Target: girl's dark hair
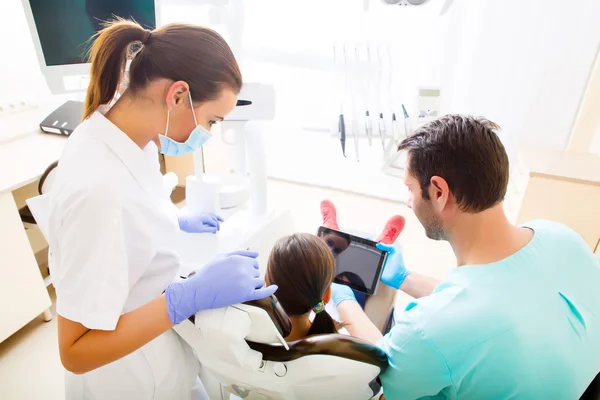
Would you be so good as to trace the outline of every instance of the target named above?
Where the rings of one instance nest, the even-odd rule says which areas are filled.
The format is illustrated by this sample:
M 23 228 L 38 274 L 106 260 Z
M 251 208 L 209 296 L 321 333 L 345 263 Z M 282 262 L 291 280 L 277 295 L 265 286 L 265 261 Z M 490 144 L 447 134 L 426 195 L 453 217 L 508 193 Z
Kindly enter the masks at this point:
M 276 297 L 288 315 L 303 315 L 309 312 L 322 301 L 334 278 L 335 270 L 335 263 L 332 253 L 324 242 L 313 234 L 299 233 L 281 238 L 275 244 L 269 257 L 266 275 L 267 282 L 278 285 Z M 336 333 L 340 327 L 325 310 L 316 314 L 308 333 L 308 335 Z
M 90 116 L 100 105 L 108 103 L 114 98 L 124 74 L 127 60 L 133 57 L 129 70 L 129 88 L 133 93 L 146 87 L 149 82 L 161 78 L 188 82 L 193 100 L 199 102 L 216 99 L 223 88 L 227 88 L 238 94 L 242 86 L 242 77 L 236 60 L 229 46 L 221 36 L 211 29 L 199 26 L 178 23 L 165 25 L 153 31 L 145 30 L 141 25 L 129 20 L 119 19 L 109 23 L 92 38 L 94 41 L 89 56 L 91 65 L 90 80 L 84 107 L 84 119 Z

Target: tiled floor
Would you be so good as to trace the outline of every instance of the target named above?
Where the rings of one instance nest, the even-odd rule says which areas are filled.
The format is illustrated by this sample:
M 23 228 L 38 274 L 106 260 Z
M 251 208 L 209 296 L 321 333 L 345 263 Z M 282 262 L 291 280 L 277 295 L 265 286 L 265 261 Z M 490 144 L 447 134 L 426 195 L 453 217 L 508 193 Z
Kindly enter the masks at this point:
M 444 243 L 430 241 L 424 235 L 422 228 L 410 210 L 401 204 L 345 193 L 276 181 L 269 181 L 269 199 L 274 204 L 281 204 L 286 200 L 292 212 L 298 231 L 314 232 L 320 224 L 319 204 L 322 199 L 329 198 L 338 205 L 338 218 L 343 228 L 376 233 L 392 214 L 403 214 L 407 220 L 407 226 L 400 238 L 404 251 L 406 264 L 412 269 L 441 278 L 454 264 L 455 260 L 448 245 Z M 46 323 L 39 317 L 0 345 L 0 399 L 7 400 L 55 400 L 64 399 L 64 384 L 63 371 L 58 355 L 56 325 L 56 320 Z M 406 298 L 400 298 L 398 302 L 403 302 Z

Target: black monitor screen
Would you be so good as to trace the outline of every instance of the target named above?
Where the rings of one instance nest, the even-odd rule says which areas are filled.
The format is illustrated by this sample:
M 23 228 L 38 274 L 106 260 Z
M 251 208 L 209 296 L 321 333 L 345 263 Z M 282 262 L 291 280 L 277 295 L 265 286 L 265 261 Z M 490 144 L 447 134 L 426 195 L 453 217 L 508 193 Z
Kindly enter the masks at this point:
M 152 29 L 156 28 L 155 7 L 154 0 L 29 0 L 45 60 L 48 66 L 71 64 L 78 64 L 87 62 L 86 54 L 91 44 L 89 40 L 102 26 L 102 22 L 111 20 L 115 17 L 132 18 L 145 28 Z

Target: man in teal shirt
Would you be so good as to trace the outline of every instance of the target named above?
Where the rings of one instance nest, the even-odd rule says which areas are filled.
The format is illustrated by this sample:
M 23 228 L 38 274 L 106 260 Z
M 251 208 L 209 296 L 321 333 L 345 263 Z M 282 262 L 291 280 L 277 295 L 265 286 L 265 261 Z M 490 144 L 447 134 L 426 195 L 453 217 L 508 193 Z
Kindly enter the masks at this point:
M 457 258 L 458 265 L 442 282 L 405 270 L 401 253 L 390 246 L 382 281 L 415 297 L 384 338 L 370 322 L 346 286 L 334 285 L 333 298 L 349 333 L 375 343 L 388 354 L 389 368 L 380 376 L 386 399 L 578 399 L 600 371 L 600 262 L 580 236 L 565 226 L 553 222 L 538 220 L 516 227 L 507 220 L 502 205 L 508 183 L 509 164 L 505 150 L 496 133 L 498 126 L 487 120 L 450 114 L 424 126 L 400 144 L 399 150 L 407 151 L 405 182 L 410 192 L 409 204 L 431 239 L 449 241 Z

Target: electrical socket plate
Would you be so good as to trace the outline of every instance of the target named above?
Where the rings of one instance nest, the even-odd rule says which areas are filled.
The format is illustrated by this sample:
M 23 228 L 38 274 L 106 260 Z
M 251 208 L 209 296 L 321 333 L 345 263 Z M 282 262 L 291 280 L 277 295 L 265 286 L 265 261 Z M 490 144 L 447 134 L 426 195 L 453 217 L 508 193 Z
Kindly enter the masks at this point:
M 29 110 L 35 108 L 37 105 L 33 102 L 28 100 L 20 99 L 13 99 L 12 101 L 8 101 L 0 102 L 0 115 L 3 115 L 15 112 Z

